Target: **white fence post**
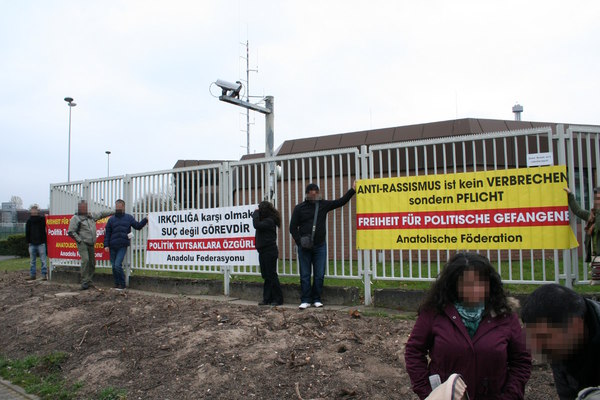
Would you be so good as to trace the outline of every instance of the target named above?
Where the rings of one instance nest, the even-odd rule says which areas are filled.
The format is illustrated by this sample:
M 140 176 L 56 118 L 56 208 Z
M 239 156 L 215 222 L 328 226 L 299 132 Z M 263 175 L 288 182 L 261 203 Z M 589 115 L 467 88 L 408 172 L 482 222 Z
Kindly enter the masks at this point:
M 125 175 L 122 182 L 122 187 L 123 199 L 125 202 L 125 212 L 133 215 L 133 195 L 132 191 L 131 178 L 129 175 Z M 129 281 L 132 269 L 131 267 L 132 263 L 133 252 L 134 246 L 129 246 L 124 262 L 125 282 L 126 286 L 129 287 Z
M 218 207 L 225 207 L 230 205 L 232 198 L 231 181 L 230 166 L 228 162 L 223 162 L 219 169 L 219 194 Z M 224 277 L 224 295 L 229 297 L 230 293 L 231 267 L 226 265 L 221 267 Z
M 370 251 L 360 251 L 363 253 L 363 257 L 358 257 L 359 271 L 363 270 L 364 299 L 364 305 L 368 306 L 372 304 L 371 284 L 371 271 Z M 367 146 L 362 145 L 359 157 L 360 161 L 360 170 L 357 169 L 357 176 L 360 171 L 360 175 L 355 178 L 358 179 L 364 179 L 369 176 L 368 170 L 369 162 Z
M 558 165 L 567 165 L 567 177 L 570 187 L 573 187 L 575 181 L 574 176 L 573 146 L 572 139 L 566 136 L 563 123 L 556 126 L 556 146 L 558 154 Z M 573 282 L 576 278 L 573 275 L 572 269 L 573 265 L 577 265 L 577 254 L 569 249 L 564 251 L 562 256 L 563 264 L 563 272 L 562 276 L 557 276 L 557 281 L 558 283 L 561 277 L 565 279 L 565 286 L 572 288 Z M 571 219 L 570 222 L 571 228 L 575 232 L 576 224 L 577 226 L 575 219 Z M 577 270 L 574 275 L 578 275 Z

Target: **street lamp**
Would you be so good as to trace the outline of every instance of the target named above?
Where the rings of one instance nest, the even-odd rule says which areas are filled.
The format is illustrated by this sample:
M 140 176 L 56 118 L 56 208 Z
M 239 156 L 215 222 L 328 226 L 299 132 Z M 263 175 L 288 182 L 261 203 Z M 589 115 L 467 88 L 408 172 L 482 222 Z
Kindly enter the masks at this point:
M 71 142 L 71 113 L 72 107 L 76 106 L 76 103 L 73 102 L 73 98 L 69 97 L 65 97 L 64 100 L 68 103 L 69 109 L 69 125 L 68 146 L 68 182 L 70 182 L 70 166 L 71 160 L 70 162 Z
M 111 151 L 108 150 L 104 152 L 107 154 L 107 177 L 111 176 L 110 175 L 110 157 Z

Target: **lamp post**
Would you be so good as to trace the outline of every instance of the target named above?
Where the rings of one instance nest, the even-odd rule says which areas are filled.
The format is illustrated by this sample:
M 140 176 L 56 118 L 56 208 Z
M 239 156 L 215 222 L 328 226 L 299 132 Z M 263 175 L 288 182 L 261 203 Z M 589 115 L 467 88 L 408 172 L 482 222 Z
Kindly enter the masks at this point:
M 72 107 L 76 106 L 76 103 L 73 102 L 73 98 L 69 97 L 65 97 L 64 100 L 68 103 L 69 109 L 69 126 L 68 133 L 69 131 L 68 138 L 68 182 L 70 182 L 70 167 L 71 161 L 70 163 L 71 142 L 71 113 Z
M 104 152 L 107 154 L 107 177 L 111 176 L 110 175 L 110 157 L 111 151 L 108 150 Z

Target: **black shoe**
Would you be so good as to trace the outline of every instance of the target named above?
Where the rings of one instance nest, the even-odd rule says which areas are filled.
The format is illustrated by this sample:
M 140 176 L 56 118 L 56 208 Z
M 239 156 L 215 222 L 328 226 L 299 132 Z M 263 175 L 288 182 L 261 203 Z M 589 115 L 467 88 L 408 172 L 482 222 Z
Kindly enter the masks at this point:
M 267 306 L 271 304 L 268 302 L 262 301 L 257 304 L 260 306 Z
M 80 286 L 80 290 L 88 290 L 89 288 L 88 284 L 83 284 Z
M 283 302 L 273 302 L 269 305 L 274 306 L 279 306 L 283 305 Z
M 42 281 L 47 281 L 47 276 L 48 275 L 44 274 L 42 276 Z
M 27 278 L 26 277 L 26 281 L 34 281 L 36 280 L 36 276 L 34 275 L 32 276 L 31 276 Z

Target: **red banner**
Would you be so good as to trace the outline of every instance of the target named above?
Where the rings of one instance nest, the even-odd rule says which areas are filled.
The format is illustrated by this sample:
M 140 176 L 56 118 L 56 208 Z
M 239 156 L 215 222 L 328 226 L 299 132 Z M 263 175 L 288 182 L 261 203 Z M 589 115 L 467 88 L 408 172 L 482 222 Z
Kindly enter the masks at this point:
M 569 226 L 569 213 L 568 206 L 551 206 L 549 207 L 536 207 L 501 209 L 442 211 L 425 211 L 382 213 L 369 213 L 357 214 L 357 230 L 408 229 L 436 229 L 459 228 L 467 224 L 471 228 L 487 228 L 529 226 Z
M 81 259 L 75 242 L 72 238 L 68 236 L 68 228 L 72 215 L 46 215 L 47 239 L 47 243 L 48 257 L 58 259 Z M 104 243 L 105 229 L 108 217 L 96 222 L 97 239 L 95 245 L 95 256 L 96 260 L 102 260 L 109 261 L 109 253 L 104 251 Z
M 147 250 L 152 251 L 215 251 L 220 252 L 226 250 L 236 251 L 255 250 L 255 237 L 241 237 L 237 238 L 222 238 L 200 239 L 182 239 L 160 240 L 153 240 L 149 239 L 147 242 Z

